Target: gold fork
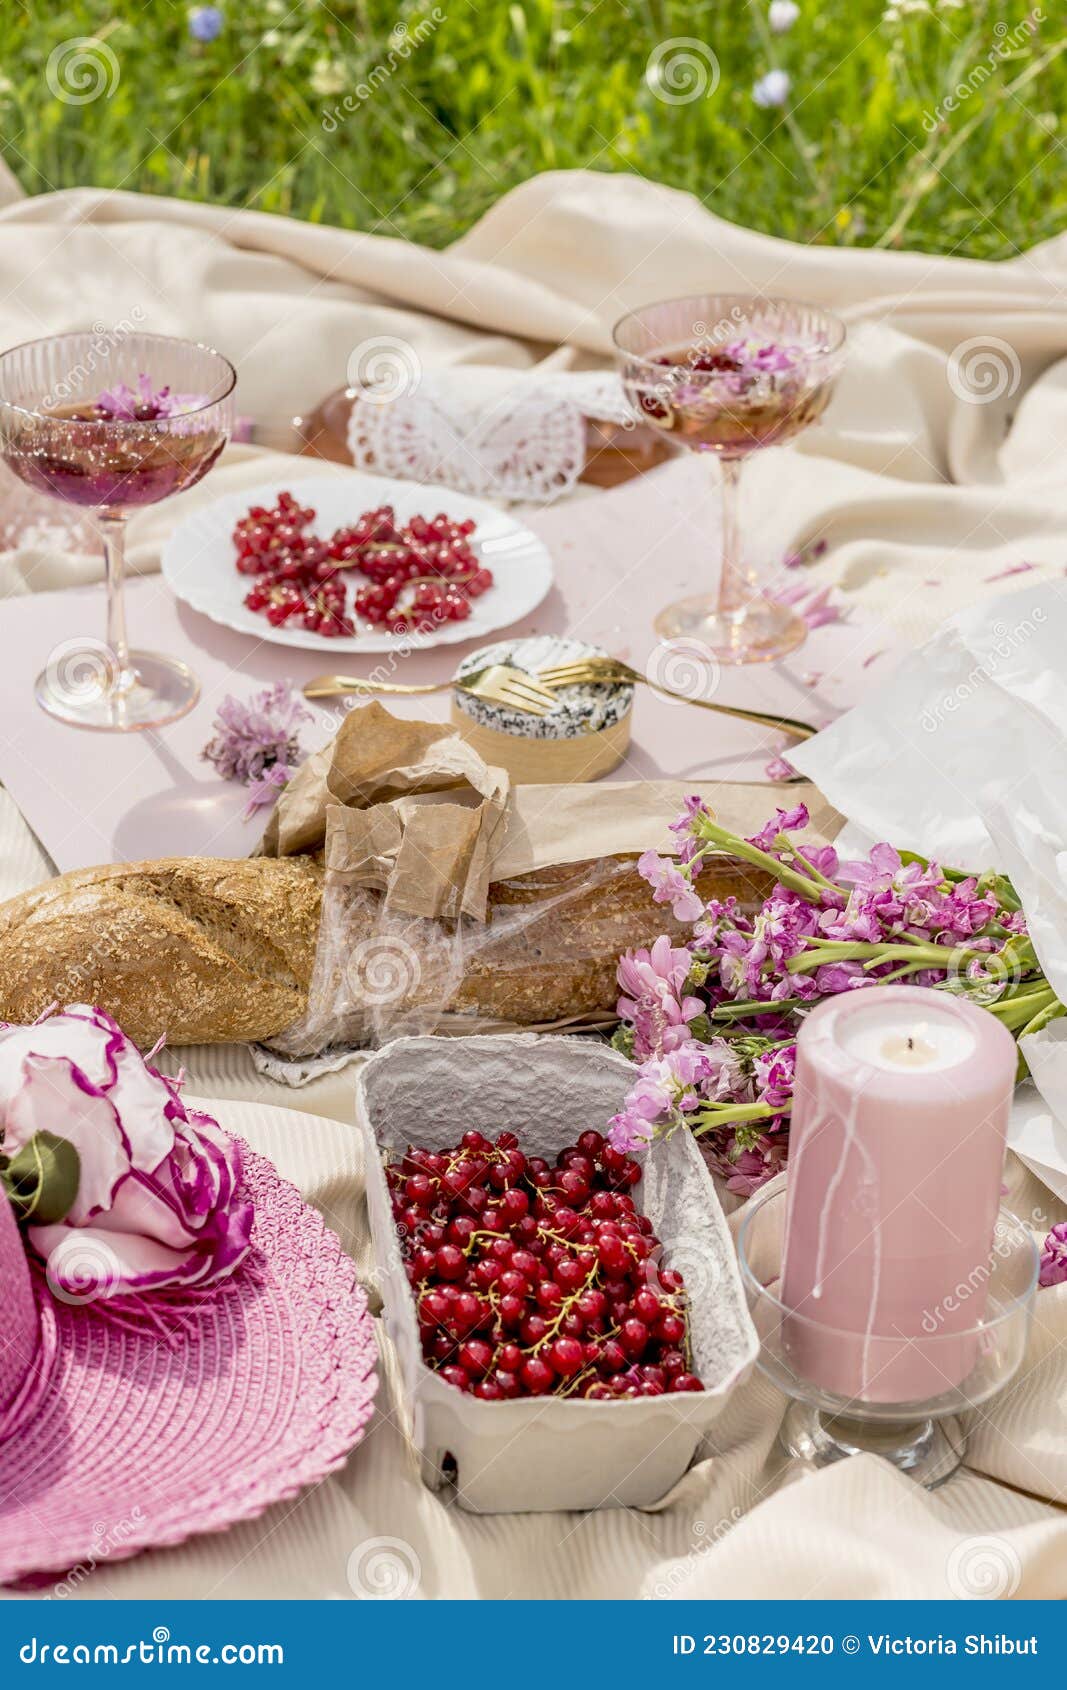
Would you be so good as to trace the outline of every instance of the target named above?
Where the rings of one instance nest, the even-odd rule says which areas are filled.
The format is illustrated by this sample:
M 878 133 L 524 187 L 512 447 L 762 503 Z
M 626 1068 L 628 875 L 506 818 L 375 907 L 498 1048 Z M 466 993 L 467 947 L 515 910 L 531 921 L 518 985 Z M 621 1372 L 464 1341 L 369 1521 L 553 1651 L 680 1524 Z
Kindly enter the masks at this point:
M 324 699 L 352 693 L 382 693 L 388 695 L 413 696 L 456 688 L 488 702 L 497 703 L 534 716 L 544 716 L 556 703 L 554 693 L 532 676 L 510 665 L 495 664 L 461 679 L 452 678 L 436 683 L 404 684 L 328 673 L 315 677 L 304 685 L 303 692 L 308 699 Z
M 662 694 L 709 710 L 785 732 L 800 741 L 810 738 L 818 731 L 813 725 L 788 717 L 731 706 L 677 692 L 652 680 L 642 672 L 614 658 L 593 656 L 568 663 L 547 667 L 539 671 L 539 678 L 547 686 L 555 688 L 576 684 L 643 683 Z

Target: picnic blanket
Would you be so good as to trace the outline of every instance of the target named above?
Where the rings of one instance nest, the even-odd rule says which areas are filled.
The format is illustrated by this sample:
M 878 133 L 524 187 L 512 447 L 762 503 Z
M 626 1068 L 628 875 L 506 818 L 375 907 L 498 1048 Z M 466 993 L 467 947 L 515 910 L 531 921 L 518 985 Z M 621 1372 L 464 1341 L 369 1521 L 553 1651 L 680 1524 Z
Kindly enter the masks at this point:
M 578 172 L 541 175 L 508 195 L 446 252 L 249 212 L 87 189 L 25 199 L 0 179 L 0 344 L 120 320 L 218 343 L 240 367 L 241 410 L 279 425 L 341 384 L 351 351 L 376 335 L 402 338 L 425 367 L 482 363 L 513 369 L 594 367 L 608 360 L 611 322 L 624 310 L 660 297 L 714 289 L 777 292 L 835 306 L 850 322 L 850 362 L 824 426 L 750 466 L 753 496 L 786 517 L 792 539 L 825 536 L 830 546 L 812 578 L 837 585 L 848 602 L 916 642 L 957 606 L 1004 591 L 1007 575 L 1062 579 L 1067 563 L 1067 499 L 1062 470 L 1067 439 L 1067 236 L 1000 264 L 906 253 L 798 247 L 726 224 L 691 197 L 630 177 Z M 787 1477 L 775 1441 L 784 1401 L 759 1375 L 737 1393 L 698 1462 L 656 1510 L 476 1518 L 422 1487 L 395 1418 L 388 1367 L 371 1433 L 341 1472 L 310 1493 L 222 1536 L 83 1572 L 70 1593 L 80 1596 L 355 1596 L 373 1594 L 360 1570 L 371 1553 L 399 1558 L 404 1593 L 424 1597 L 1062 1597 L 1067 1594 L 1066 1286 L 1040 1292 L 1033 1339 L 1019 1380 L 976 1416 L 965 1471 L 929 1495 L 870 1456 L 815 1475 Z M 186 1052 L 190 1090 L 298 1183 L 369 1271 L 359 1148 L 351 1128 L 351 1072 L 330 1076 L 294 1094 L 263 1079 L 239 1048 Z M 54 556 L 40 543 L 0 555 L 0 592 L 52 589 L 93 574 L 97 560 Z M 51 869 L 9 799 L 0 794 L 0 895 L 44 879 Z M 1064 1210 L 1011 1158 L 1008 1199 L 1040 1236 Z M 136 563 L 149 569 L 178 502 L 139 519 Z M 212 478 L 214 493 L 248 472 L 249 448 L 236 448 Z

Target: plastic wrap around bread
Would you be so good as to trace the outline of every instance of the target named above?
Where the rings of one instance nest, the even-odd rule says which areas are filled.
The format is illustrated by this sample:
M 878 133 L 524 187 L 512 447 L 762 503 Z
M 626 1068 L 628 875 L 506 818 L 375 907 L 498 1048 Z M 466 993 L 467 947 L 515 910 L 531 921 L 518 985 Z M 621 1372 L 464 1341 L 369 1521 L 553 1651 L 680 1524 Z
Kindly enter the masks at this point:
M 257 857 L 233 861 L 198 858 L 103 866 L 64 875 L 0 906 L 0 1019 L 26 1023 L 56 1000 L 100 1003 L 143 1045 L 165 1034 L 171 1045 L 262 1040 L 293 1056 L 341 1046 L 378 1044 L 400 1032 L 603 1027 L 614 1021 L 617 956 L 664 933 L 686 937 L 635 870 L 636 858 L 647 848 L 671 850 L 669 826 L 689 788 L 673 781 L 512 788 L 447 727 L 397 720 L 377 704 L 352 712 L 332 743 L 305 764 L 282 795 Z M 753 833 L 774 805 L 766 787 L 720 785 L 702 791 L 728 824 Z M 707 894 L 757 903 L 768 889 L 747 865 L 725 858 L 711 860 L 700 883 Z M 837 816 L 824 808 L 813 817 L 828 838 L 836 830 Z

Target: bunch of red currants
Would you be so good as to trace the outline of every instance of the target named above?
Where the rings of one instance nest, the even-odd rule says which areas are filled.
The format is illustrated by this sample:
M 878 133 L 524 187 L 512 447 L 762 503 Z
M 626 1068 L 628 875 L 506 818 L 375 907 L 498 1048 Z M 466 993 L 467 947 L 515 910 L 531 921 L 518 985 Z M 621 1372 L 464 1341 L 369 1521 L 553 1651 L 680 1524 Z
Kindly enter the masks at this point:
M 355 524 L 337 529 L 328 540 L 309 531 L 317 512 L 301 506 L 290 492 L 282 491 L 275 507 L 253 506 L 233 529 L 237 571 L 257 577 L 244 601 L 247 608 L 263 613 L 275 627 L 291 622 L 327 637 L 354 634 L 357 618 L 393 633 L 431 632 L 445 622 L 466 620 L 473 600 L 493 585 L 493 575 L 479 560 L 469 541 L 476 527 L 472 520 L 454 521 L 442 513 L 431 519 L 419 516 L 400 526 L 390 505 L 363 513 Z M 367 579 L 354 590 L 350 613 L 344 576 L 346 571 L 358 571 Z
M 662 1248 L 630 1193 L 641 1179 L 641 1166 L 589 1129 L 553 1163 L 522 1153 L 516 1134 L 504 1130 L 493 1141 L 478 1131 L 467 1131 L 456 1149 L 438 1152 L 414 1147 L 385 1170 L 408 1279 L 415 1295 L 424 1359 L 454 1386 L 485 1402 L 551 1394 L 603 1400 L 628 1399 L 704 1389 L 691 1367 L 685 1286 L 681 1275 L 661 1264 Z

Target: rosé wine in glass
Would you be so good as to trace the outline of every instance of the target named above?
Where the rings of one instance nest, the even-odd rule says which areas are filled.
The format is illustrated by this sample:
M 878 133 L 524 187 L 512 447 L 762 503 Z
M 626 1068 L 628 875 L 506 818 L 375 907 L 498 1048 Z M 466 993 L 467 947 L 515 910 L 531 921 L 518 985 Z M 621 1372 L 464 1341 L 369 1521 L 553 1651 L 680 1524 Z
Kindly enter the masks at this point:
M 93 512 L 104 541 L 108 599 L 107 640 L 63 643 L 37 680 L 36 695 L 43 709 L 70 724 L 109 731 L 129 731 L 160 726 L 185 714 L 199 697 L 198 682 L 183 662 L 155 653 L 129 650 L 126 634 L 124 598 L 124 544 L 127 513 L 194 486 L 217 460 L 232 430 L 235 372 L 227 360 L 210 348 L 178 339 L 117 329 L 111 333 L 73 333 L 27 343 L 0 354 L 0 455 L 13 473 L 34 490 Z
M 686 637 L 700 641 L 718 662 L 737 664 L 777 659 L 805 639 L 807 628 L 796 612 L 761 593 L 756 572 L 743 558 L 738 509 L 738 485 L 742 462 L 751 452 L 787 442 L 823 415 L 844 358 L 845 327 L 831 314 L 812 306 L 751 295 L 703 295 L 650 305 L 621 319 L 613 334 L 624 389 L 640 422 L 654 427 L 680 448 L 715 455 L 721 464 L 722 562 L 718 596 L 698 595 L 665 608 L 655 619 L 656 631 L 666 639 Z

